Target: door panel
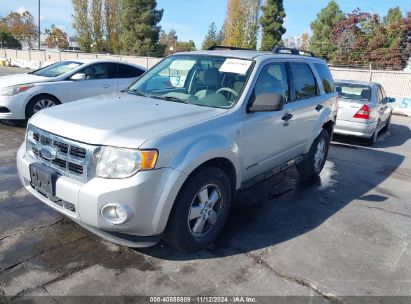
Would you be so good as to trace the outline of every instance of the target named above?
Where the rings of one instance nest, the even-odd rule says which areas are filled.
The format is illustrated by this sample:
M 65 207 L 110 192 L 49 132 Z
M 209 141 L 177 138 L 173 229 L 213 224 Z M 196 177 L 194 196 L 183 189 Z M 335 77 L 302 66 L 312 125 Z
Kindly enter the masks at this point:
M 278 166 L 294 157 L 292 152 L 294 145 L 295 122 L 293 118 L 284 121 L 285 114 L 289 112 L 289 105 L 287 104 L 280 111 L 250 113 L 246 114 L 245 123 L 245 145 L 244 174 L 243 178 L 246 180 Z M 275 94 L 280 95 L 286 103 L 289 99 L 289 91 L 287 74 L 285 65 L 281 63 L 269 63 L 262 69 L 254 89 L 252 100 L 255 100 L 259 95 L 270 94 Z
M 86 79 L 78 81 L 69 81 L 68 86 L 68 97 L 69 101 L 72 101 L 94 96 L 111 93 L 116 88 L 113 88 L 114 84 L 112 79 L 109 78 L 109 64 L 105 63 L 99 63 L 88 66 L 78 72 L 86 74 Z

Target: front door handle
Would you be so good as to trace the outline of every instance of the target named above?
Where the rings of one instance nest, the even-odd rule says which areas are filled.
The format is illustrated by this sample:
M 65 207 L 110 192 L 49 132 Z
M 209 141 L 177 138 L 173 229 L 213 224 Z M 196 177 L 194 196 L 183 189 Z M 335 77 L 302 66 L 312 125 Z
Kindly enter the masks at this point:
M 323 109 L 323 106 L 320 104 L 318 104 L 315 109 L 318 113 L 319 112 Z
M 112 86 L 110 85 L 103 85 L 100 87 L 105 88 L 110 88 Z
M 287 122 L 288 121 L 291 119 L 292 119 L 293 115 L 289 113 L 286 113 L 282 118 L 282 120 Z

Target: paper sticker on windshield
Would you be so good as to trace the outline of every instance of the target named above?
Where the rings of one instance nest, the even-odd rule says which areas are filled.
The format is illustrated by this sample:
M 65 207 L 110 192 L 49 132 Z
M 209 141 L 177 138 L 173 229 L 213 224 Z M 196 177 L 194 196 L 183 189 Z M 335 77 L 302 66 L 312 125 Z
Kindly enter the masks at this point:
M 232 73 L 244 75 L 246 74 L 249 68 L 252 64 L 252 61 L 247 60 L 233 59 L 226 59 L 224 63 L 219 70 L 221 72 Z
M 188 71 L 192 69 L 196 62 L 195 60 L 176 60 L 171 63 L 170 68 L 172 70 L 183 70 Z

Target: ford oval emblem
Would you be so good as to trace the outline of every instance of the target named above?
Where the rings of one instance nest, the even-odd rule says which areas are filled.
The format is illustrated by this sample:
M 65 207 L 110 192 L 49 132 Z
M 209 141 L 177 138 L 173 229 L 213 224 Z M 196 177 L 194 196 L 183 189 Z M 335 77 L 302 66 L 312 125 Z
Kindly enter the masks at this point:
M 50 161 L 56 159 L 57 153 L 56 149 L 51 146 L 49 146 L 45 145 L 47 146 L 42 146 L 42 148 L 40 150 L 41 156 L 45 159 Z

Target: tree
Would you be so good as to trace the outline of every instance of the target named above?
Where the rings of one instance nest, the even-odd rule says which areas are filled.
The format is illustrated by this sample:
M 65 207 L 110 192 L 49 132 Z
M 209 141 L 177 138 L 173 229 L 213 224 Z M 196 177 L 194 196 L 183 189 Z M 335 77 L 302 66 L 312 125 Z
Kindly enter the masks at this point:
M 337 3 L 333 0 L 323 9 L 319 13 L 316 20 L 312 22 L 310 26 L 313 34 L 312 34 L 310 42 L 310 51 L 327 59 L 328 60 L 333 61 L 335 56 L 336 48 L 330 41 L 330 36 L 335 25 L 337 23 L 344 18 L 344 14 L 340 9 Z
M 77 41 L 82 50 L 87 51 L 85 52 L 90 52 L 91 48 L 91 43 L 92 39 L 91 34 L 91 27 L 89 21 L 88 15 L 89 11 L 89 0 L 72 0 L 72 4 L 74 12 L 72 16 L 73 20 L 72 22 L 74 30 L 75 30 L 76 34 Z
M 58 28 L 54 25 L 53 26 L 52 24 L 51 29 L 46 29 L 45 32 L 47 36 L 45 40 L 46 43 L 49 48 L 67 49 L 69 45 L 68 38 L 67 34 L 60 29 Z
M 0 26 L 8 32 L 19 41 L 27 43 L 29 47 L 33 47 L 33 42 L 37 39 L 38 35 L 37 27 L 34 22 L 34 19 L 30 12 L 26 11 L 22 13 L 11 12 L 3 18 L 2 18 L 0 22 L 3 26 Z
M 21 43 L 12 35 L 8 32 L 0 28 L 0 48 L 10 48 L 21 49 Z
M 300 36 L 294 36 L 284 39 L 283 43 L 285 47 L 301 49 L 302 50 L 308 50 L 309 42 L 309 35 L 306 33 L 305 33 Z
M 224 39 L 223 35 L 223 31 L 221 29 L 218 33 L 217 31 L 217 28 L 215 22 L 212 22 L 209 28 L 209 30 L 203 42 L 202 47 L 203 50 L 206 50 L 212 46 L 215 46 L 222 45 Z
M 159 43 L 159 35 L 160 29 L 159 22 L 161 21 L 163 14 L 163 10 L 156 10 L 157 4 L 156 0 L 122 0 L 121 5 L 121 15 L 120 20 L 121 28 L 120 39 L 124 51 L 128 53 L 133 53 L 139 55 L 143 55 L 158 56 L 162 55 L 161 51 L 161 47 Z
M 92 28 L 91 34 L 93 43 L 94 51 L 97 52 L 101 52 L 103 49 L 103 44 L 104 26 L 102 10 L 102 0 L 91 0 L 91 8 L 90 12 L 91 30 Z
M 384 24 L 388 25 L 388 24 L 401 22 L 400 21 L 404 18 L 403 17 L 400 7 L 397 6 L 397 7 L 389 9 L 387 15 L 383 19 Z
M 119 0 L 105 0 L 104 3 L 105 22 L 106 32 L 106 39 L 107 43 L 106 43 L 108 51 L 115 53 L 119 52 L 121 48 L 119 36 L 120 30 L 119 16 L 120 10 Z
M 262 29 L 262 33 L 261 50 L 267 51 L 271 51 L 275 46 L 281 44 L 282 35 L 285 34 L 286 30 L 283 26 L 284 20 L 286 16 L 283 4 L 283 0 L 266 0 L 265 5 L 262 6 L 262 15 L 259 21 Z
M 182 42 L 177 42 L 176 47 L 176 51 L 179 52 L 183 52 L 196 51 L 196 47 L 194 41 L 191 40 L 187 42 L 180 41 Z
M 228 0 L 226 17 L 223 28 L 223 35 L 224 37 L 223 44 L 228 46 L 250 48 L 256 48 L 257 41 L 259 8 L 261 4 L 261 0 Z
M 163 31 L 160 32 L 160 38 L 159 40 L 161 45 L 163 45 L 164 49 L 164 55 L 167 56 L 171 54 L 176 52 L 177 46 L 177 42 L 178 38 L 175 30 L 171 29 L 169 33 L 168 34 Z

